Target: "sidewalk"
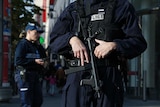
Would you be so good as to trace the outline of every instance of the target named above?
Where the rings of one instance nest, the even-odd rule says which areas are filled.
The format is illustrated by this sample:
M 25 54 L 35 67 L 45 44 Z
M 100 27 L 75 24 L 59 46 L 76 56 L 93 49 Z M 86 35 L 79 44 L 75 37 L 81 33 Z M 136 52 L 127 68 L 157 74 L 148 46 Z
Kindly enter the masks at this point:
M 48 95 L 44 95 L 44 100 L 42 106 L 43 107 L 60 107 L 61 101 L 60 102 L 61 96 L 60 94 L 57 94 L 53 96 Z M 13 96 L 13 98 L 8 102 L 0 102 L 0 107 L 20 107 L 20 100 L 18 94 L 17 96 Z
M 151 100 L 143 101 L 142 99 L 132 98 L 126 96 L 124 99 L 124 106 L 122 107 L 160 107 L 160 101 L 158 100 Z M 44 95 L 44 102 L 42 106 L 43 107 L 62 107 L 60 106 L 61 104 L 61 94 L 58 93 L 58 88 L 56 94 L 53 96 L 48 95 L 46 92 L 46 91 L 45 87 L 43 89 L 44 93 L 43 91 Z M 0 107 L 20 107 L 20 100 L 18 94 L 17 96 L 13 96 L 13 98 L 8 102 L 0 102 Z M 45 84 L 43 85 L 45 86 Z
M 160 101 L 156 100 L 150 100 L 144 101 L 141 99 L 125 98 L 124 103 L 124 107 L 160 107 Z
M 156 100 L 152 100 L 144 101 L 140 99 L 130 98 L 125 98 L 124 102 L 124 106 L 122 107 L 160 107 L 160 101 Z M 47 95 L 44 96 L 44 102 L 42 106 L 43 107 L 60 107 L 61 103 L 61 94 L 56 94 L 55 96 L 51 96 Z M 14 96 L 11 100 L 10 102 L 0 102 L 0 107 L 20 107 L 20 103 L 19 96 Z

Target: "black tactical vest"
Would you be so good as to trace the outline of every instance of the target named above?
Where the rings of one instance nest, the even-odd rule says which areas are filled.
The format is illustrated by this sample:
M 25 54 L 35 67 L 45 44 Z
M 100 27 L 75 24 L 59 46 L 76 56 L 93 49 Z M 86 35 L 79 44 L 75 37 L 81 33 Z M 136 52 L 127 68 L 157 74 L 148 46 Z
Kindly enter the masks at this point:
M 81 4 L 78 4 L 77 9 L 78 7 L 77 12 L 78 10 L 81 26 L 81 32 L 83 32 L 83 35 L 86 39 L 88 35 L 88 30 L 92 31 L 91 32 L 91 35 L 93 35 L 98 32 L 100 31 L 102 33 L 97 34 L 95 38 L 107 41 L 113 41 L 114 39 L 118 39 L 123 38 L 124 34 L 120 28 L 121 25 L 118 25 L 113 22 L 114 9 L 115 9 L 116 4 L 116 0 L 107 0 L 109 1 L 104 0 L 104 1 L 97 3 L 99 4 L 94 4 L 88 5 L 90 4 L 85 4 L 85 6 Z M 83 0 L 79 0 L 77 2 L 79 1 L 79 3 L 84 3 Z
M 110 0 L 106 1 L 106 0 L 93 4 L 90 5 L 90 3 L 83 5 L 81 5 L 85 2 L 83 0 L 79 0 L 76 2 L 80 4 L 77 5 L 77 10 L 79 15 L 80 23 L 80 34 L 78 35 L 83 35 L 82 39 L 83 38 L 88 38 L 88 37 L 90 31 L 91 35 L 95 35 L 95 38 L 106 41 L 112 41 L 115 39 L 122 39 L 125 35 L 120 27 L 122 25 L 119 25 L 113 22 L 114 18 L 114 13 L 116 4 L 116 0 Z M 116 54 L 111 54 L 107 59 L 107 63 L 115 63 L 116 59 L 117 60 Z M 101 62 L 100 63 L 106 62 L 106 59 L 96 60 Z M 96 45 L 93 38 L 92 44 L 95 45 Z M 111 60 L 108 59 L 112 58 L 111 59 Z M 114 57 L 115 59 L 115 60 L 113 59 Z M 112 61 L 113 61 L 115 62 L 111 62 Z

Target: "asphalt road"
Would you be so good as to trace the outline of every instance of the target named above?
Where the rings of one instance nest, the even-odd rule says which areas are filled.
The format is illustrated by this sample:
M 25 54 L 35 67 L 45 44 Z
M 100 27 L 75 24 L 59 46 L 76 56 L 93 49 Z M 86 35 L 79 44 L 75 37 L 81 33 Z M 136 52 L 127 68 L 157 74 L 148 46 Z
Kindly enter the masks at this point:
M 124 105 L 124 107 L 160 107 L 160 101 L 154 100 L 144 101 L 140 99 L 133 99 L 125 98 Z M 61 103 L 61 94 L 57 94 L 53 96 L 45 95 L 44 96 L 44 102 L 42 106 L 43 107 L 60 107 Z M 20 103 L 19 96 L 15 96 L 8 102 L 0 102 L 0 107 L 20 107 Z
M 148 100 L 144 101 L 141 99 L 129 98 L 125 97 L 124 102 L 124 107 L 160 107 L 160 101 L 156 100 Z M 58 93 L 58 88 L 55 95 L 53 96 L 48 95 L 46 92 L 45 87 L 44 88 L 44 93 L 43 91 L 44 101 L 42 107 L 61 107 L 61 95 L 62 94 Z M 0 107 L 20 107 L 20 100 L 18 94 L 17 96 L 13 96 L 13 98 L 8 102 L 0 102 Z
M 42 107 L 60 107 L 61 101 L 60 103 L 61 95 L 59 94 L 57 94 L 53 96 L 48 95 L 44 95 L 44 101 Z M 19 96 L 15 96 L 8 102 L 0 102 L 0 107 L 20 107 L 20 103 Z

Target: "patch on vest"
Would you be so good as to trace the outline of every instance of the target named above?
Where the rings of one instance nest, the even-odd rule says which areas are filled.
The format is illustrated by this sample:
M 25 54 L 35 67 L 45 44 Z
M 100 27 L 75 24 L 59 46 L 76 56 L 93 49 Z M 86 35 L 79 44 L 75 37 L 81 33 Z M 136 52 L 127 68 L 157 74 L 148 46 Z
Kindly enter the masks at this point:
M 93 14 L 91 17 L 91 21 L 104 20 L 104 18 L 105 14 L 104 9 L 98 9 L 98 14 Z

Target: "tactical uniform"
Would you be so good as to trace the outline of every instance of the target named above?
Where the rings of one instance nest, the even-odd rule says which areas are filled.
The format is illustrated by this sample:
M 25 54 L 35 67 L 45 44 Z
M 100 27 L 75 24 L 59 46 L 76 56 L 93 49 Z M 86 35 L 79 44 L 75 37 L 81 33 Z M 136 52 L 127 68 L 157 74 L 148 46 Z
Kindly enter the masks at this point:
M 28 39 L 22 38 L 17 45 L 15 53 L 15 68 L 16 66 L 15 78 L 17 82 L 18 88 L 20 92 L 21 104 L 22 107 L 39 107 L 41 106 L 43 101 L 42 94 L 42 89 L 40 81 L 40 77 L 44 69 L 43 66 L 36 64 L 35 61 L 36 58 L 45 58 L 46 56 L 44 48 L 36 43 L 31 43 L 33 42 L 26 40 Z
M 81 9 L 81 4 L 77 4 L 77 2 L 70 4 L 64 11 L 59 18 L 52 31 L 50 38 L 50 42 L 51 52 L 66 55 L 70 48 L 69 41 L 73 36 L 77 35 L 84 43 L 88 47 L 84 40 L 89 36 L 88 30 L 90 30 L 91 35 L 97 34 L 97 32 L 100 32 L 95 38 L 106 41 L 114 41 L 117 45 L 116 51 L 114 51 L 106 57 L 102 59 L 95 58 L 95 63 L 97 67 L 99 78 L 103 83 L 100 90 L 100 98 L 98 98 L 95 92 L 91 86 L 86 85 L 80 86 L 80 81 L 84 78 L 88 78 L 89 74 L 83 71 L 69 74 L 68 73 L 66 83 L 63 89 L 62 100 L 62 107 L 90 107 L 93 101 L 93 107 L 123 107 L 123 88 L 122 77 L 121 73 L 118 68 L 118 57 L 133 58 L 141 54 L 146 49 L 147 45 L 146 41 L 142 35 L 141 30 L 138 24 L 138 19 L 136 15 L 135 16 L 135 11 L 132 5 L 126 0 L 84 0 L 85 7 L 85 14 Z M 92 41 L 93 48 L 98 45 Z M 88 2 L 92 4 L 88 6 Z M 79 25 L 83 25 L 80 28 Z M 84 2 L 79 2 L 82 3 Z

